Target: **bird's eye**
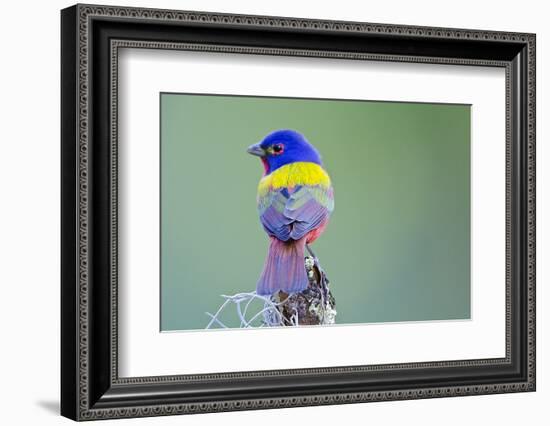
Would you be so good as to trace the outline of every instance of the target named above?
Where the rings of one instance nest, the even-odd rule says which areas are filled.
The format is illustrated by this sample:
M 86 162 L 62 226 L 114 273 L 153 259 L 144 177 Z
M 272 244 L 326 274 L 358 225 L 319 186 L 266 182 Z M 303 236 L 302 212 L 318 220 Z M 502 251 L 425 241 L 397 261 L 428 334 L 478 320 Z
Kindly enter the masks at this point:
M 284 150 L 284 148 L 282 144 L 276 144 L 272 146 L 272 150 L 273 154 L 277 155 L 281 154 Z

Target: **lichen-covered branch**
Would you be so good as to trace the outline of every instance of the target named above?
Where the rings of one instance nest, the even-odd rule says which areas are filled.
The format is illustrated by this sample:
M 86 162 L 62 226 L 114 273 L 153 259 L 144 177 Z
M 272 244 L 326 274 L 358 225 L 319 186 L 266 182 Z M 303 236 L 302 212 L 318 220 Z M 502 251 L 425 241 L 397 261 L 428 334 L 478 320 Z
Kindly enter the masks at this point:
M 324 271 L 316 258 L 309 256 L 305 258 L 305 266 L 308 274 L 309 282 L 308 288 L 302 292 L 289 295 L 283 292 L 280 292 L 272 297 L 280 304 L 279 308 L 284 318 L 291 322 L 291 317 L 299 325 L 311 325 L 334 324 L 336 315 L 336 305 L 335 300 L 329 288 L 329 281 Z
M 309 282 L 308 288 L 300 293 L 288 294 L 281 291 L 271 296 L 258 295 L 254 292 L 245 292 L 232 295 L 221 295 L 225 300 L 215 314 L 205 313 L 211 318 L 205 329 L 222 328 L 228 328 L 220 318 L 223 312 L 228 309 L 235 310 L 239 321 L 239 328 L 262 327 L 273 327 L 307 325 L 314 325 L 335 324 L 336 308 L 335 300 L 329 288 L 329 281 L 317 258 L 313 256 L 306 256 L 305 261 L 305 267 L 308 274 Z M 263 308 L 252 310 L 252 304 L 259 305 Z

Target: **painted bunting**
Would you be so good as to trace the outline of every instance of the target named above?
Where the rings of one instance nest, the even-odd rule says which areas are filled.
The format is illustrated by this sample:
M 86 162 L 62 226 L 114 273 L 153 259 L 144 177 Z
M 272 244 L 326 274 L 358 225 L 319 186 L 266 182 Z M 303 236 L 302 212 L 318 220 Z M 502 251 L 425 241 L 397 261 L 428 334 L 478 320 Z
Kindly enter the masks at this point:
M 258 185 L 257 204 L 261 223 L 270 239 L 270 243 L 263 270 L 256 286 L 256 293 L 262 295 L 269 295 L 282 291 L 290 294 L 300 292 L 308 287 L 308 279 L 304 263 L 305 247 L 311 252 L 309 245 L 323 233 L 334 207 L 333 189 L 329 175 L 323 168 L 320 154 L 316 149 L 303 135 L 296 131 L 285 129 L 275 131 L 269 134 L 260 142 L 249 147 L 247 152 L 260 158 L 264 167 L 264 173 Z

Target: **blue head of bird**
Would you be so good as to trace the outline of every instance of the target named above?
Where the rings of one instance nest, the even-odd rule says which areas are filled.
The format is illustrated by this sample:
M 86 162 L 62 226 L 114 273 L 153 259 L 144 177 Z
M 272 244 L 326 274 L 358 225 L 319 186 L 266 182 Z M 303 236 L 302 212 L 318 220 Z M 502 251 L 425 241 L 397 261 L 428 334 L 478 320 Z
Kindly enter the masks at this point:
M 285 165 L 297 162 L 311 162 L 322 166 L 321 156 L 314 146 L 310 144 L 306 138 L 300 133 L 294 130 L 286 129 L 281 129 L 269 133 L 261 142 L 251 145 L 247 150 L 248 153 L 260 157 L 264 166 L 266 175 Z

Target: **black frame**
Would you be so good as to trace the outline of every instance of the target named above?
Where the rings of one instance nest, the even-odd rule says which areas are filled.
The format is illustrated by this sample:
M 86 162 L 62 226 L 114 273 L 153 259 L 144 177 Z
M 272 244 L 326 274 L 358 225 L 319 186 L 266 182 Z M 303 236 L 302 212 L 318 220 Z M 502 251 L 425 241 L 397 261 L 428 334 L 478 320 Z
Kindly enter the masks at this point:
M 251 16 L 84 5 L 76 5 L 61 12 L 62 128 L 61 159 L 62 220 L 61 347 L 61 414 L 75 420 L 159 415 L 451 396 L 535 390 L 535 35 L 531 34 Z M 328 57 L 355 60 L 382 60 L 505 67 L 507 75 L 507 260 L 507 349 L 505 358 L 370 366 L 329 367 L 318 369 L 285 370 L 182 376 L 119 378 L 117 364 L 117 223 L 116 98 L 118 49 L 123 47 L 228 51 L 243 54 L 250 53 Z

